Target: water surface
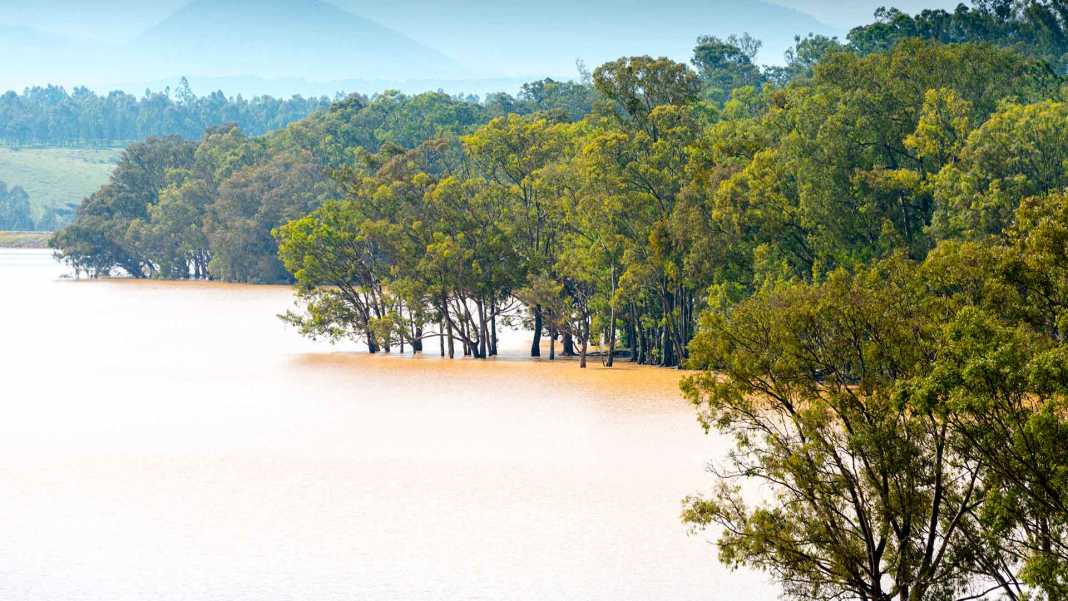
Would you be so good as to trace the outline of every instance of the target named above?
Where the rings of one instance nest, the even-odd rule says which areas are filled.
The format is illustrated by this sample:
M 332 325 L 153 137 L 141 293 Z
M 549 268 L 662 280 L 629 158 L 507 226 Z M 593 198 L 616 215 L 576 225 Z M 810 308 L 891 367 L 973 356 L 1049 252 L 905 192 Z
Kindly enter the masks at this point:
M 523 338 L 510 339 L 505 358 L 485 362 L 367 355 L 302 339 L 273 316 L 291 304 L 288 288 L 189 283 L 66 280 L 46 251 L 0 251 L 0 599 L 44 601 L 297 600 L 725 600 L 774 598 L 759 576 L 725 571 L 705 538 L 688 536 L 679 521 L 680 499 L 709 485 L 705 462 L 724 449 L 721 441 L 704 435 L 677 390 L 677 372 L 623 366 L 613 370 L 522 359 Z

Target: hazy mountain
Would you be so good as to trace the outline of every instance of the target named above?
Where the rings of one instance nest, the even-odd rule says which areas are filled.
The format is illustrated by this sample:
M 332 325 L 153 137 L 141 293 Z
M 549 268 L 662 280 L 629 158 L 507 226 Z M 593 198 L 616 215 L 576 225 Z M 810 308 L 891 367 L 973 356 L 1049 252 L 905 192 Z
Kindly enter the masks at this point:
M 0 2 L 0 50 L 17 58 L 0 71 L 0 86 L 6 88 L 59 83 L 69 87 L 84 84 L 99 90 L 118 85 L 137 93 L 148 85 L 189 75 L 199 92 L 212 81 L 237 86 L 224 90 L 230 93 L 285 89 L 294 83 L 292 92 L 325 91 L 339 84 L 358 85 L 368 92 L 387 87 L 411 88 L 441 84 L 444 89 L 481 91 L 489 82 L 575 76 L 574 59 L 581 58 L 591 67 L 623 55 L 648 54 L 688 61 L 697 35 L 748 32 L 766 42 L 759 61 L 777 64 L 795 35 L 813 32 L 843 35 L 850 21 L 865 22 L 880 0 L 860 0 L 845 7 L 835 0 L 545 0 L 539 3 L 515 0 L 329 0 L 196 0 L 49 0 L 38 2 Z M 815 11 L 836 26 L 828 26 L 805 11 Z M 941 5 L 953 0 L 929 0 Z M 901 0 L 913 4 L 928 0 Z M 4 23 L 22 26 L 4 29 Z
M 703 34 L 725 35 L 748 32 L 766 42 L 760 60 L 777 64 L 796 34 L 810 33 L 839 34 L 844 33 L 798 10 L 759 0 L 590 0 L 546 0 L 533 4 L 524 0 L 468 0 L 462 3 L 437 0 L 408 0 L 404 2 L 380 2 L 376 0 L 337 0 L 342 7 L 404 32 L 449 54 L 479 74 L 574 73 L 574 59 L 583 58 L 591 67 L 623 55 L 642 54 L 661 55 L 688 61 L 696 38 Z
M 133 41 L 132 46 L 150 60 L 155 60 L 173 73 L 219 76 L 252 75 L 264 77 L 304 77 L 315 80 L 398 78 L 456 76 L 463 72 L 458 64 L 440 53 L 398 32 L 319 0 L 199 0 L 186 6 Z
M 186 4 L 188 0 L 17 0 L 0 0 L 0 24 L 20 25 L 67 38 L 103 41 L 118 45 L 132 39 Z

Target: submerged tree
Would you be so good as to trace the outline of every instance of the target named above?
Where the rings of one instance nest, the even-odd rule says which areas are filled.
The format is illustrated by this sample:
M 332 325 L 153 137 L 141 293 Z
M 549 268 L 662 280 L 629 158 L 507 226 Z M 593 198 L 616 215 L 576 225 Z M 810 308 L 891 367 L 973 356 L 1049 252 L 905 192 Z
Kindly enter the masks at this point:
M 996 552 L 986 548 L 975 512 L 984 494 L 981 460 L 957 453 L 962 435 L 949 423 L 944 406 L 911 402 L 902 395 L 902 384 L 925 373 L 938 350 L 944 314 L 923 298 L 911 265 L 894 258 L 852 277 L 839 270 L 821 285 L 785 284 L 773 287 L 726 311 L 707 314 L 694 347 L 694 364 L 717 372 L 691 378 L 684 389 L 699 409 L 702 424 L 732 436 L 737 444 L 725 465 L 715 468 L 721 483 L 714 496 L 690 499 L 683 518 L 697 528 L 718 527 L 721 560 L 731 565 L 759 567 L 771 573 L 790 597 L 801 599 L 969 599 L 977 581 L 987 577 L 1010 593 L 1013 576 Z M 755 478 L 770 492 L 769 502 L 747 505 L 740 484 Z

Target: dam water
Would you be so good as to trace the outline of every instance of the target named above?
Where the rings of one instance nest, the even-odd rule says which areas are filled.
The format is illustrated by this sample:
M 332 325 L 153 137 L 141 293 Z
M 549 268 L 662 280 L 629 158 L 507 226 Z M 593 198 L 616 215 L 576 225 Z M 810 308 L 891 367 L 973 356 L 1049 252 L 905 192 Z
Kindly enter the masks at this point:
M 726 441 L 703 433 L 678 390 L 679 372 L 622 365 L 608 371 L 595 360 L 584 372 L 573 362 L 524 359 L 525 334 L 507 336 L 502 357 L 486 361 L 361 354 L 357 348 L 306 341 L 275 317 L 292 303 L 289 288 L 201 283 L 69 280 L 46 251 L 0 251 L 0 599 L 44 601 L 331 600 L 528 600 L 683 601 L 775 598 L 762 576 L 722 568 L 706 535 L 690 536 L 680 522 L 681 498 L 712 486 L 705 463 L 726 449 Z

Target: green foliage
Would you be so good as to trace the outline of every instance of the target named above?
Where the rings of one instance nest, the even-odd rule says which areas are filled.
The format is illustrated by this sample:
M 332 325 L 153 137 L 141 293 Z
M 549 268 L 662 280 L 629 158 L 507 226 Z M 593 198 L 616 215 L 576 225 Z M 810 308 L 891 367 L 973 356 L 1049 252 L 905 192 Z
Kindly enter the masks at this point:
M 493 116 L 493 105 L 437 93 L 406 95 L 391 91 L 369 99 L 354 95 L 268 136 L 250 138 L 235 124 L 207 128 L 198 144 L 171 138 L 131 146 L 121 159 L 108 183 L 79 207 L 76 223 L 53 238 L 62 258 L 99 276 L 118 268 L 135 277 L 208 277 L 247 282 L 280 282 L 292 279 L 278 258 L 272 229 L 314 211 L 324 200 L 341 195 L 332 175 L 349 171 L 368 155 L 382 150 L 382 157 L 439 137 L 470 133 Z M 588 85 L 545 80 L 528 84 L 520 97 L 508 103 L 519 112 L 540 114 L 543 123 L 576 119 L 589 112 L 594 94 Z M 54 225 L 71 220 L 64 214 L 55 212 L 45 215 L 41 223 Z M 185 104 L 196 100 L 186 95 Z
M 697 41 L 692 62 L 705 86 L 705 93 L 708 98 L 717 103 L 721 104 L 726 101 L 732 91 L 737 88 L 760 85 L 762 78 L 760 68 L 753 62 L 761 46 L 760 42 L 746 35 L 742 36 L 730 36 L 726 41 L 713 36 L 702 36 Z
M 788 596 L 803 599 L 866 598 L 951 599 L 960 598 L 1061 599 L 1068 588 L 1068 446 L 1068 345 L 1068 196 L 1061 190 L 1024 199 L 994 238 L 941 241 L 920 265 L 895 256 L 849 272 L 838 270 L 811 283 L 771 281 L 747 299 L 729 296 L 706 313 L 692 348 L 691 365 L 705 370 L 684 385 L 705 426 L 735 435 L 736 452 L 716 470 L 722 482 L 713 495 L 689 499 L 683 518 L 696 528 L 719 527 L 720 559 L 730 564 L 763 567 L 781 581 Z M 774 491 L 774 503 L 749 507 L 735 483 L 756 478 Z M 955 122 L 952 95 L 929 93 L 923 119 Z M 1047 152 L 1027 144 L 1026 156 L 1040 162 Z M 959 143 L 926 145 L 941 150 Z M 938 134 L 933 141 L 957 139 Z
M 0 231 L 30 231 L 34 229 L 34 225 L 30 209 L 30 202 L 28 194 L 20 187 L 16 186 L 10 189 L 0 180 Z
M 1056 70 L 1063 73 L 1068 66 L 1068 10 L 1060 0 L 979 0 L 970 7 L 961 4 L 953 13 L 942 10 L 925 10 L 914 17 L 894 8 L 882 8 L 877 11 L 875 23 L 853 29 L 848 36 L 850 44 L 855 50 L 864 54 L 887 51 L 906 38 L 922 38 L 946 43 L 983 42 L 1012 48 L 1050 63 Z
M 322 201 L 336 195 L 336 189 L 308 152 L 277 155 L 263 162 L 237 170 L 219 186 L 203 223 L 201 248 L 210 248 L 211 258 L 207 268 L 212 275 L 226 280 L 263 283 L 285 281 L 289 276 L 277 258 L 277 247 L 271 235 L 274 227 L 305 215 L 319 206 Z
M 945 167 L 934 182 L 935 196 L 940 205 L 935 224 L 938 234 L 943 237 L 980 236 L 999 233 L 1010 225 L 1016 209 L 1024 199 L 1068 187 L 1068 103 L 1048 101 L 1027 105 L 1015 104 L 1007 106 L 969 135 L 956 160 Z
M 968 512 L 981 496 L 978 461 L 949 455 L 958 438 L 941 412 L 900 403 L 899 383 L 923 375 L 940 346 L 941 310 L 925 300 L 911 264 L 894 257 L 852 276 L 839 269 L 820 284 L 779 284 L 727 310 L 707 312 L 693 347 L 693 365 L 718 370 L 690 378 L 684 387 L 707 429 L 715 428 L 735 439 L 735 452 L 716 472 L 720 482 L 713 497 L 689 499 L 683 519 L 698 528 L 718 526 L 720 559 L 730 565 L 763 567 L 782 583 L 788 597 L 802 599 L 953 599 L 965 594 L 974 575 L 1005 576 L 999 572 L 986 574 L 976 518 Z M 756 479 L 769 489 L 772 498 L 758 506 L 747 506 L 739 484 Z
M 303 98 L 277 99 L 265 96 L 247 100 L 241 97 L 228 98 L 218 91 L 203 97 L 194 96 L 185 79 L 172 96 L 170 89 L 156 93 L 148 92 L 141 98 L 117 91 L 101 96 L 83 87 L 75 88 L 71 93 L 58 86 L 28 88 L 23 94 L 9 92 L 0 96 L 0 142 L 12 146 L 39 145 L 52 146 L 111 146 L 133 140 L 173 135 L 196 139 L 207 129 L 223 123 L 234 123 L 243 129 L 258 135 L 280 128 L 328 106 L 328 98 Z
M 610 104 L 610 111 L 623 126 L 642 129 L 652 136 L 656 135 L 649 117 L 655 108 L 662 105 L 683 105 L 694 101 L 698 97 L 700 86 L 698 77 L 687 67 L 664 58 L 656 59 L 647 56 L 624 58 L 598 67 L 593 74 L 594 85 L 598 91 Z
M 934 213 L 933 183 L 942 167 L 956 161 L 972 126 L 983 123 L 997 108 L 998 99 L 1034 98 L 1055 92 L 1056 81 L 1044 78 L 1032 62 L 1009 51 L 971 45 L 947 46 L 908 40 L 890 52 L 862 57 L 846 53 L 833 54 L 817 66 L 811 79 L 769 94 L 774 104 L 752 124 L 721 126 L 728 140 L 719 142 L 723 149 L 749 161 L 714 190 L 706 191 L 715 210 L 728 223 L 733 245 L 750 249 L 734 273 L 752 272 L 755 286 L 761 279 L 755 257 L 758 250 L 786 266 L 793 277 L 806 279 L 823 270 L 859 265 L 901 246 L 920 259 L 932 245 L 927 229 Z M 735 141 L 737 131 L 749 132 L 752 127 L 766 132 L 760 146 L 753 146 L 751 136 Z M 741 143 L 739 150 L 731 150 L 730 143 Z

